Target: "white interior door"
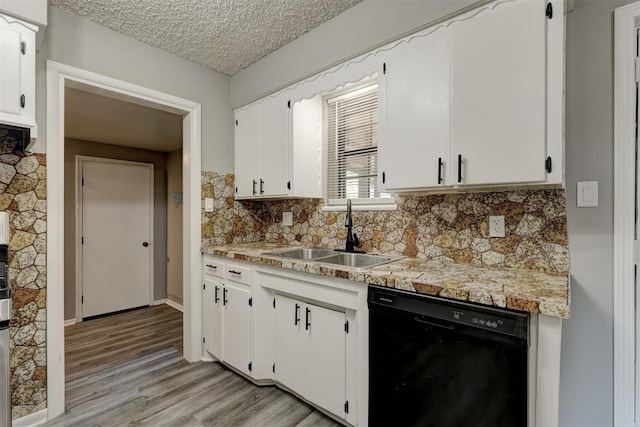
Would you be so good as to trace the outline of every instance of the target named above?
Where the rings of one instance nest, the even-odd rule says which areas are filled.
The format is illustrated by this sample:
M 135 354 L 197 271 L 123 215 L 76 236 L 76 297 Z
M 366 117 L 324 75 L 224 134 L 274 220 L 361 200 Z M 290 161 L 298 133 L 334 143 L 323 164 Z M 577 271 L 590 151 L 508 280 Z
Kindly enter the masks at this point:
M 152 165 L 83 160 L 82 165 L 82 276 L 83 294 L 82 317 L 88 317 L 150 304 L 152 285 L 152 266 L 153 248 L 152 243 L 153 215 L 152 180 L 153 172 Z

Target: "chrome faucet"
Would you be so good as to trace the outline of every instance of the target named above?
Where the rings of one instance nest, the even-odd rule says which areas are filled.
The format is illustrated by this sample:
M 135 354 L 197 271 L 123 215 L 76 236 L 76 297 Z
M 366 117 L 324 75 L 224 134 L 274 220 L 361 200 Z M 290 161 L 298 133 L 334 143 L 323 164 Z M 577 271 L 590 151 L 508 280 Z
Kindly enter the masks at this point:
M 347 234 L 346 241 L 345 252 L 356 252 L 354 247 L 358 247 L 360 244 L 359 240 L 356 234 L 352 232 L 353 224 L 352 213 L 351 200 L 347 198 L 347 209 L 345 217 L 345 226 L 347 229 Z

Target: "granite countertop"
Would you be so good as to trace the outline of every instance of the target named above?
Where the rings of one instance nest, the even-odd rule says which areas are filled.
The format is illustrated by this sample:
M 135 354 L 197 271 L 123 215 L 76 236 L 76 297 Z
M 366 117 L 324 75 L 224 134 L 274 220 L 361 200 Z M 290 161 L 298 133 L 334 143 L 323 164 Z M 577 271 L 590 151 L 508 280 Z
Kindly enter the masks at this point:
M 405 258 L 391 263 L 362 270 L 355 270 L 339 266 L 332 266 L 315 262 L 287 259 L 264 255 L 262 253 L 293 246 L 282 244 L 258 242 L 252 243 L 207 247 L 201 247 L 203 253 L 261 264 L 327 276 L 348 279 L 352 281 L 372 284 L 462 301 L 466 301 L 532 313 L 539 313 L 565 319 L 570 318 L 570 295 L 569 276 L 565 273 L 551 273 L 525 269 L 480 267 L 468 264 L 412 258 Z

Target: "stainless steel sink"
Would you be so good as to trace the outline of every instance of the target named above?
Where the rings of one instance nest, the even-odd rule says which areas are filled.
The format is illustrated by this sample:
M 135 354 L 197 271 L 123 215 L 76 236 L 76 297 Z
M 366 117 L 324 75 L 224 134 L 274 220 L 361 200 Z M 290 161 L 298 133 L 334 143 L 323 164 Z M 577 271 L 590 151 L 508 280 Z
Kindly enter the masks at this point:
M 338 265 L 358 269 L 368 268 L 388 263 L 404 258 L 405 257 L 399 256 L 376 255 L 372 254 L 350 253 L 341 253 L 316 259 L 317 262 Z
M 265 252 L 264 255 L 286 258 L 294 259 L 307 260 L 314 260 L 318 258 L 325 257 L 333 254 L 336 252 L 334 250 L 325 248 L 311 248 L 303 247 L 269 252 Z

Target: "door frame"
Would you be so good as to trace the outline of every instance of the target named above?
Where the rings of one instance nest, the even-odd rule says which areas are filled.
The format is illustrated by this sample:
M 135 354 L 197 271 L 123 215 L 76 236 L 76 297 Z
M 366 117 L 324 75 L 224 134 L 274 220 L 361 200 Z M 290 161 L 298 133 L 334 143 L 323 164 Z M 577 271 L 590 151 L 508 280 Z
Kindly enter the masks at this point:
M 149 227 L 149 242 L 152 250 L 148 251 L 149 263 L 148 304 L 152 305 L 154 298 L 154 255 L 155 251 L 154 240 L 154 163 L 149 163 L 80 155 L 76 155 L 76 237 L 75 241 L 76 251 L 75 269 L 76 307 L 76 323 L 83 322 L 83 310 L 82 297 L 84 293 L 83 272 L 83 253 L 82 240 L 78 237 L 83 235 L 83 220 L 84 210 L 83 187 L 82 183 L 83 175 L 83 166 L 85 162 L 109 163 L 114 164 L 138 166 L 147 168 L 150 172 L 149 192 L 150 196 Z
M 191 363 L 201 359 L 201 306 L 200 302 L 201 258 L 201 212 L 201 105 L 195 102 L 51 60 L 46 60 L 46 107 L 47 209 L 47 416 L 50 420 L 65 412 L 64 304 L 64 137 L 65 85 L 81 85 L 89 88 L 96 93 L 114 97 L 183 116 L 183 192 L 184 196 L 183 213 L 183 296 L 184 300 L 183 329 L 184 358 Z
M 613 395 L 614 425 L 625 426 L 636 425 L 635 418 L 636 382 L 637 374 L 629 375 L 636 372 L 635 361 L 636 356 L 635 293 L 634 273 L 635 257 L 634 231 L 635 225 L 635 187 L 632 179 L 635 175 L 635 131 L 636 113 L 635 98 L 628 95 L 635 92 L 636 18 L 640 16 L 640 1 L 615 9 L 614 16 L 614 247 L 613 284 L 614 322 Z

